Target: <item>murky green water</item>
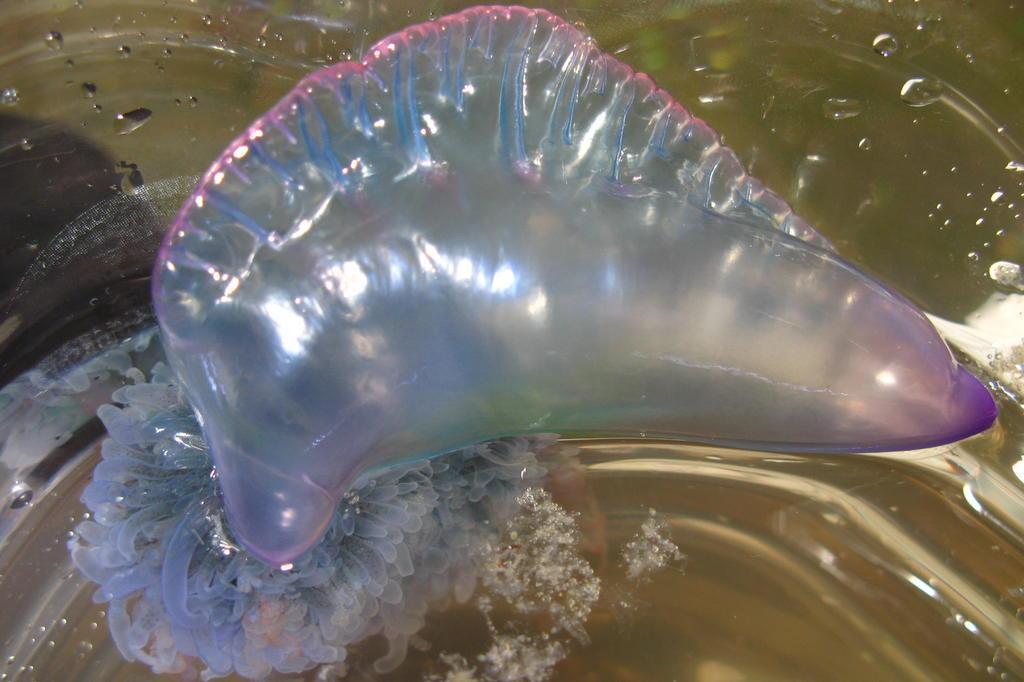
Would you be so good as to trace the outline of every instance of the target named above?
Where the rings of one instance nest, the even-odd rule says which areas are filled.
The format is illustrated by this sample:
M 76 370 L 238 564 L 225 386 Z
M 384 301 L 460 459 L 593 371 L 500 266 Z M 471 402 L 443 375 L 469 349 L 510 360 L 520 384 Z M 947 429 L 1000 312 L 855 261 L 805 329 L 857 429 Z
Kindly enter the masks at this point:
M 581 550 L 604 583 L 603 594 L 586 625 L 592 644 L 574 644 L 553 671 L 555 680 L 913 680 L 1024 679 L 1024 419 L 1012 359 L 995 371 L 987 364 L 988 343 L 1019 344 L 1024 336 L 1022 293 L 988 276 L 993 263 L 1024 261 L 1024 11 L 1011 2 L 657 2 L 543 3 L 546 8 L 585 25 L 602 47 L 643 71 L 718 130 L 756 176 L 786 197 L 849 258 L 914 299 L 929 313 L 974 329 L 974 370 L 987 373 L 1003 412 L 994 430 L 954 447 L 890 457 L 795 457 L 657 443 L 582 442 L 579 468 L 553 488 L 559 503 L 580 513 Z M 52 240 L 85 210 L 133 191 L 152 192 L 143 223 L 158 227 L 187 183 L 247 124 L 312 68 L 352 57 L 384 34 L 470 3 L 354 2 L 10 2 L 0 8 L 0 243 L 0 284 L 15 295 L 0 317 L 0 366 L 6 381 L 84 331 L 92 344 L 63 350 L 61 367 L 145 323 L 145 290 L 153 231 L 124 229 L 125 238 L 89 245 L 70 266 Z M 45 413 L 53 430 L 6 438 L 0 461 L 4 513 L 0 519 L 0 680 L 146 680 L 147 667 L 123 662 L 107 636 L 102 607 L 90 603 L 91 587 L 71 569 L 63 544 L 84 510 L 77 499 L 96 460 L 101 427 L 89 418 L 111 389 L 98 387 Z M 413 680 L 442 670 L 438 652 L 458 652 L 471 661 L 489 645 L 485 623 L 477 608 L 457 607 L 433 613 L 421 637 L 431 645 L 388 676 L 374 677 L 356 658 L 349 679 Z M 640 584 L 625 577 L 619 554 L 653 506 L 686 557 Z M 98 219 L 84 222 L 76 238 L 85 244 Z M 321 670 L 306 679 L 332 679 L 337 670 Z

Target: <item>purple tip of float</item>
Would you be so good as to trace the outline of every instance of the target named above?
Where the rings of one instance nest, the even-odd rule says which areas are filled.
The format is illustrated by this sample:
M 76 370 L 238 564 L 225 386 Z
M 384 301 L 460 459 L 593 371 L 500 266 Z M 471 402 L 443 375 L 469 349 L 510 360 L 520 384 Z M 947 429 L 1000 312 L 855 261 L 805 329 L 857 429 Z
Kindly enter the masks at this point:
M 984 383 L 962 366 L 959 365 L 955 382 L 953 404 L 959 412 L 951 420 L 951 424 L 958 428 L 943 438 L 943 442 L 956 441 L 980 433 L 993 425 L 998 416 L 998 408 L 992 395 Z
M 900 436 L 900 429 L 857 447 L 823 447 L 821 451 L 834 453 L 845 452 L 878 453 L 882 452 L 907 451 L 949 445 L 983 432 L 993 425 L 999 413 L 995 400 L 985 384 L 964 367 L 954 363 L 951 374 L 945 384 L 945 388 L 932 395 L 910 392 L 911 400 L 927 407 L 906 406 L 906 414 L 913 415 L 917 425 Z M 901 417 L 894 411 L 892 420 L 898 424 Z

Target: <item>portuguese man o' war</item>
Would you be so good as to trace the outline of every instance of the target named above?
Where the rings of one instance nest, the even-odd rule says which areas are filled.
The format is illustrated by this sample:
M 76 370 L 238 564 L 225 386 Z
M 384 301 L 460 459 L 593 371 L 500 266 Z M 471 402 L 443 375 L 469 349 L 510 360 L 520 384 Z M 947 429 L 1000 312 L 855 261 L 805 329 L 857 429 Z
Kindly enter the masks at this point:
M 394 670 L 436 606 L 476 597 L 497 650 L 516 648 L 547 671 L 587 636 L 584 625 L 602 590 L 580 547 L 576 521 L 538 487 L 566 476 L 566 448 L 553 435 L 663 436 L 770 450 L 849 452 L 915 448 L 957 440 L 989 426 L 996 413 L 991 396 L 956 360 L 915 306 L 839 258 L 827 241 L 752 177 L 710 129 L 646 78 L 601 52 L 578 29 L 539 9 L 484 7 L 416 26 L 380 42 L 362 62 L 337 65 L 313 74 L 234 142 L 206 175 L 170 228 L 155 266 L 154 293 L 161 343 L 144 334 L 96 361 L 128 382 L 97 412 L 109 435 L 83 499 L 90 512 L 68 542 L 76 566 L 99 586 L 113 640 L 123 655 L 164 674 L 261 677 L 357 663 L 359 642 L 380 634 L 388 644 L 376 671 Z M 684 556 L 652 514 L 624 555 L 626 573 L 634 582 Z M 490 620 L 491 600 L 503 599 L 512 612 L 533 619 L 546 608 L 553 627 L 535 638 Z M 94 376 L 79 373 L 66 389 L 83 393 Z M 516 679 L 491 670 L 484 654 L 483 679 Z
M 407 29 L 378 42 L 361 62 L 337 64 L 312 74 L 233 142 L 205 176 L 170 228 L 155 265 L 153 291 L 163 342 L 208 442 L 232 535 L 250 552 L 273 565 L 293 562 L 330 532 L 339 502 L 360 476 L 500 437 L 538 434 L 668 437 L 766 450 L 852 452 L 912 449 L 958 440 L 990 426 L 997 408 L 985 387 L 957 363 L 929 321 L 914 305 L 839 257 L 828 242 L 746 171 L 715 133 L 646 77 L 601 51 L 579 29 L 543 10 L 482 6 Z

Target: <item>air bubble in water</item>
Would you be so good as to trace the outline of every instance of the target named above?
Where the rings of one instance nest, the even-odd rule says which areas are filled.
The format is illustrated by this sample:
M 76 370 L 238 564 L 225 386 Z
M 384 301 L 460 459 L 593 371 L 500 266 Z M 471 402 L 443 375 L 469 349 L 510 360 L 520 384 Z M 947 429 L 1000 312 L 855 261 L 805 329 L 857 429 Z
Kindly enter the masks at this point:
M 45 43 L 48 49 L 56 51 L 62 49 L 63 45 L 63 35 L 58 31 L 49 31 L 45 38 Z
M 892 55 L 897 51 L 899 46 L 896 38 L 892 35 L 888 33 L 879 33 L 873 40 L 872 45 L 876 53 L 884 57 L 888 57 Z
M 10 504 L 10 509 L 19 509 L 25 507 L 32 501 L 33 495 L 33 490 L 23 490 Z
M 1015 288 L 1024 291 L 1024 274 L 1019 264 L 1007 261 L 997 261 L 990 266 L 989 271 L 989 277 L 994 281 L 1002 285 Z
M 923 107 L 931 104 L 938 100 L 941 96 L 943 88 L 941 83 L 932 79 L 921 77 L 916 77 L 907 80 L 903 85 L 900 92 L 901 99 L 907 104 L 914 107 Z
M 1005 169 L 1016 172 L 1024 172 L 1024 162 L 1018 161 L 1011 161 L 1006 164 Z
M 830 97 L 824 103 L 823 108 L 823 112 L 826 117 L 833 120 L 841 120 L 856 117 L 862 112 L 861 101 L 852 98 Z
M 115 116 L 115 131 L 119 134 L 123 135 L 131 133 L 139 128 L 147 122 L 152 114 L 152 111 L 146 108 L 138 108 L 128 112 L 120 113 Z
M 96 93 L 98 88 L 94 83 L 90 82 L 82 82 L 81 89 L 82 93 L 85 98 L 93 98 Z
M 122 45 L 118 48 L 118 52 L 124 57 L 128 57 L 131 53 L 131 47 L 127 45 Z
M 13 87 L 7 87 L 0 90 L 0 104 L 11 106 L 18 104 L 20 97 L 17 89 Z
M 866 151 L 871 149 L 872 144 L 870 139 L 864 136 L 858 143 L 858 148 Z

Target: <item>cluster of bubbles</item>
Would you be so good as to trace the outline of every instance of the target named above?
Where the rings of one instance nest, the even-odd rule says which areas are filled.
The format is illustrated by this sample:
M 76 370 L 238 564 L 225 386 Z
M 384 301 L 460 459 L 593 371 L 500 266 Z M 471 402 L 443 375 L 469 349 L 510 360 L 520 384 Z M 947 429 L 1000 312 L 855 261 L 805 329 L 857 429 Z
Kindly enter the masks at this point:
M 683 563 L 685 558 L 679 548 L 671 539 L 671 531 L 668 522 L 660 517 L 652 507 L 637 533 L 623 548 L 622 556 L 627 578 L 633 582 L 647 580 L 654 574 L 670 566 L 677 566 Z
M 423 682 L 544 682 L 552 677 L 555 666 L 569 655 L 574 644 L 585 645 L 590 641 L 585 624 L 602 595 L 601 582 L 580 550 L 583 544 L 577 517 L 557 504 L 546 490 L 530 487 L 517 498 L 517 512 L 506 524 L 499 545 L 485 548 L 482 575 L 483 594 L 476 603 L 486 622 L 490 640 L 489 647 L 472 661 L 461 654 L 442 652 L 438 658 L 444 671 L 427 675 Z M 629 585 L 636 586 L 650 581 L 655 574 L 667 568 L 683 568 L 686 558 L 671 538 L 670 525 L 651 508 L 640 528 L 622 549 L 621 560 Z M 637 602 L 631 589 L 613 589 L 607 603 L 624 613 L 635 610 Z M 508 614 L 500 624 L 494 613 Z
M 996 261 L 989 267 L 989 275 L 992 280 L 1004 286 L 1013 288 L 1024 291 L 1024 274 L 1019 264 L 1007 261 Z

